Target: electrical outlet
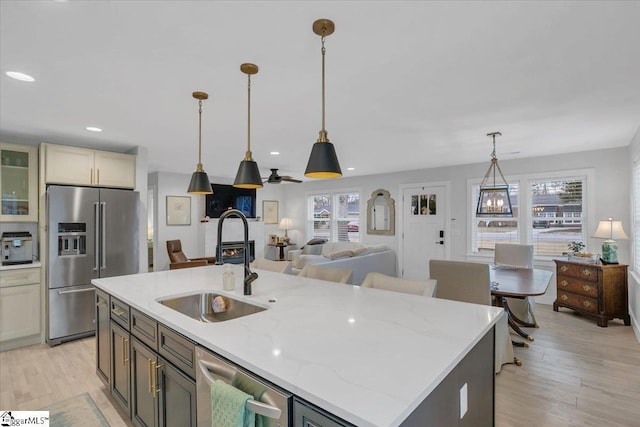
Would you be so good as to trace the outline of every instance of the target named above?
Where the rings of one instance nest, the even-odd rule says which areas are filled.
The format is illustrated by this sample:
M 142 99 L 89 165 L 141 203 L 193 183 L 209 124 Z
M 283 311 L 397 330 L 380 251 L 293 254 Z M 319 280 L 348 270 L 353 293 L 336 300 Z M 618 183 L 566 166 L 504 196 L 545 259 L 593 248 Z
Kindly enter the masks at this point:
M 459 394 L 460 392 L 460 419 L 462 419 L 466 413 L 468 409 L 468 398 L 467 387 L 467 383 L 465 383 L 460 389 Z

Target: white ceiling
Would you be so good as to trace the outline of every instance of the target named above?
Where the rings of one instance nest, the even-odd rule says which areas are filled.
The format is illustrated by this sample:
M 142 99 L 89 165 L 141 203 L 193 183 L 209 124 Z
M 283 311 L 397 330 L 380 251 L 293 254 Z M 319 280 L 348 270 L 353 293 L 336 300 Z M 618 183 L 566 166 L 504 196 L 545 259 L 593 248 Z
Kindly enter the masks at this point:
M 336 150 L 345 176 L 350 176 L 488 161 L 492 146 L 486 132 L 500 131 L 505 135 L 496 142 L 499 159 L 627 146 L 640 125 L 640 1 L 501 2 L 301 1 L 0 1 L 0 136 L 4 142 L 34 143 L 44 142 L 126 150 L 139 145 L 149 149 L 149 170 L 191 173 L 197 162 L 198 103 L 190 94 L 197 89 L 210 94 L 203 107 L 203 165 L 209 175 L 233 177 L 246 149 L 247 79 L 238 69 L 242 62 L 254 62 L 261 70 L 252 80 L 252 150 L 265 178 L 273 167 L 282 173 L 301 178 L 321 124 L 321 73 L 320 38 L 310 30 L 316 18 L 333 19 L 337 31 L 326 39 L 327 130 Z M 13 69 L 36 77 L 34 83 L 19 82 L 4 75 Z M 100 135 L 85 130 L 86 125 L 104 128 Z M 268 155 L 273 149 L 283 153 L 277 157 Z

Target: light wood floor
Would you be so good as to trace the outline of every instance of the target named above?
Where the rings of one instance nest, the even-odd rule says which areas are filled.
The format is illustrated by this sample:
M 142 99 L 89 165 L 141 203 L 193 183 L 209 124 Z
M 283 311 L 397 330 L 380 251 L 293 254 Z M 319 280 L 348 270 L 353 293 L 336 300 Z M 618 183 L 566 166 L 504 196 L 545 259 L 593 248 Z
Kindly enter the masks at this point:
M 594 321 L 561 309 L 560 313 L 553 312 L 551 306 L 538 305 L 535 310 L 540 329 L 528 329 L 536 340 L 527 348 L 515 348 L 516 356 L 522 360 L 523 366 L 505 365 L 496 378 L 496 426 L 549 426 L 621 426 L 630 427 L 640 425 L 640 346 L 631 328 L 625 326 L 619 321 L 610 322 L 608 328 L 599 328 Z M 89 338 L 50 348 L 43 344 L 0 353 L 0 410 L 38 409 L 53 403 L 85 392 L 89 393 L 112 426 L 131 426 L 130 422 L 124 420 L 95 373 L 95 339 Z

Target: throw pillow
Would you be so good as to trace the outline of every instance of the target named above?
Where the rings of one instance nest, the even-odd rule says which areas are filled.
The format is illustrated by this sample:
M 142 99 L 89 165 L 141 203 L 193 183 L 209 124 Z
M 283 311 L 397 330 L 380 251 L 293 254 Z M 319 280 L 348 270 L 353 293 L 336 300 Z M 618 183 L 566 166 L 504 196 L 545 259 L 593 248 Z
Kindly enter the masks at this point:
M 354 256 L 354 254 L 352 250 L 342 250 L 340 251 L 334 252 L 325 257 L 327 257 L 333 260 L 335 259 Z

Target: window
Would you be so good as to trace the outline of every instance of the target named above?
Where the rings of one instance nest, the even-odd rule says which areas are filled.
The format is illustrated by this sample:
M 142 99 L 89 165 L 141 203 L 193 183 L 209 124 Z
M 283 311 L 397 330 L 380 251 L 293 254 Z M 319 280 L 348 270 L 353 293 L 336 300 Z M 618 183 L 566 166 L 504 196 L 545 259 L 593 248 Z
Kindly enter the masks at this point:
M 640 274 L 640 159 L 634 163 L 632 171 L 632 178 L 633 210 L 633 225 L 632 229 L 633 237 L 632 235 L 633 243 L 633 262 L 632 269 Z
M 308 224 L 307 235 L 311 238 L 325 238 L 331 241 L 344 241 L 359 242 L 360 211 L 359 192 L 337 192 L 335 193 L 329 193 L 310 195 L 307 200 L 307 212 Z
M 521 176 L 508 179 L 510 196 L 514 214 L 513 218 L 476 218 L 475 209 L 479 192 L 479 182 L 472 183 L 470 192 L 473 211 L 471 215 L 471 251 L 475 253 L 493 252 L 496 243 L 513 243 L 532 244 L 536 256 L 557 256 L 567 252 L 569 243 L 576 241 L 586 242 L 587 237 L 585 230 L 586 187 L 587 179 L 591 172 L 576 171 L 569 176 L 547 175 L 542 177 L 534 176 Z
M 538 255 L 555 256 L 568 251 L 568 244 L 574 241 L 586 242 L 583 230 L 583 184 L 584 178 L 570 178 L 568 179 L 558 179 L 530 180 L 532 225 L 530 242 L 534 245 L 534 253 Z

